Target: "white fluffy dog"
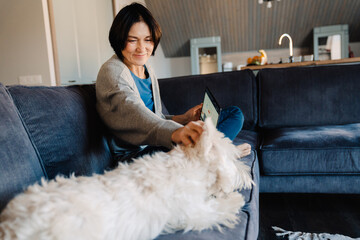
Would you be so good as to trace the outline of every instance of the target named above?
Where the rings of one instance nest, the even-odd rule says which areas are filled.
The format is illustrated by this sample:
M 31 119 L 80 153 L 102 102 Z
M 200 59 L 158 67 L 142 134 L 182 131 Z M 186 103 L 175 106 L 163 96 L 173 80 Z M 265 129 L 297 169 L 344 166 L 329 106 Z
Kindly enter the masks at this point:
M 193 147 L 178 146 L 168 153 L 160 152 L 137 159 L 131 164 L 121 164 L 114 170 L 101 175 L 94 175 L 90 177 L 74 177 L 68 178 L 58 177 L 54 180 L 47 182 L 43 179 L 41 185 L 36 184 L 28 188 L 26 192 L 17 196 L 9 203 L 0 216 L 0 239 L 37 239 L 75 239 L 79 240 L 106 239 L 112 240 L 153 239 L 160 234 L 171 233 L 180 230 L 192 230 L 199 231 L 210 228 L 233 227 L 239 221 L 237 213 L 244 204 L 244 199 L 237 189 L 251 188 L 253 183 L 250 176 L 250 168 L 237 159 L 250 152 L 248 144 L 238 147 L 234 146 L 228 138 L 224 138 L 223 134 L 217 131 L 209 119 L 204 126 L 204 131 L 198 143 Z

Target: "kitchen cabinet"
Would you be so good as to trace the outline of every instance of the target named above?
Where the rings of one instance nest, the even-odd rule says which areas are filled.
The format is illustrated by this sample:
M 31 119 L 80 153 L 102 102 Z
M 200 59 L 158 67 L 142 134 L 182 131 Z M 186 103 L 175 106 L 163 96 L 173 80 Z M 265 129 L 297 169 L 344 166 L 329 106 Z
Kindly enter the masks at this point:
M 221 38 L 218 36 L 215 37 L 197 38 L 190 39 L 191 67 L 192 74 L 205 74 L 217 72 L 222 72 L 221 61 Z
M 349 35 L 347 23 L 342 25 L 333 25 L 329 26 L 315 27 L 313 31 L 314 58 L 316 60 L 332 60 L 344 58 L 348 58 Z

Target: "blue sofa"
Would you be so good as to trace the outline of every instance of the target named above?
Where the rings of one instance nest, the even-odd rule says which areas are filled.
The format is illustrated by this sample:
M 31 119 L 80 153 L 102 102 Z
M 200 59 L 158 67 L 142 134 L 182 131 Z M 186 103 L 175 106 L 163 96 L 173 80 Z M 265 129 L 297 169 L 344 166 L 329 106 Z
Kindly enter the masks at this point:
M 234 229 L 226 229 L 221 233 L 215 230 L 210 231 L 181 233 L 159 236 L 158 240 L 189 239 L 240 239 L 257 240 L 259 223 L 259 192 L 306 192 L 329 193 L 360 193 L 360 64 L 351 65 L 304 67 L 281 69 L 262 69 L 256 76 L 249 70 L 161 79 L 159 81 L 164 110 L 172 114 L 179 114 L 202 101 L 205 85 L 211 89 L 221 106 L 237 105 L 241 108 L 245 116 L 244 128 L 234 141 L 235 145 L 245 142 L 252 144 L 253 152 L 243 160 L 252 168 L 252 176 L 257 186 L 250 190 L 242 191 L 246 199 L 246 205 L 239 213 L 242 220 Z M 95 109 L 95 89 L 93 85 L 81 85 L 62 87 L 44 87 L 4 86 L 0 85 L 0 212 L 12 197 L 43 177 L 51 179 L 60 174 L 90 175 L 112 169 L 116 164 L 111 157 L 106 139 L 107 130 L 99 118 Z

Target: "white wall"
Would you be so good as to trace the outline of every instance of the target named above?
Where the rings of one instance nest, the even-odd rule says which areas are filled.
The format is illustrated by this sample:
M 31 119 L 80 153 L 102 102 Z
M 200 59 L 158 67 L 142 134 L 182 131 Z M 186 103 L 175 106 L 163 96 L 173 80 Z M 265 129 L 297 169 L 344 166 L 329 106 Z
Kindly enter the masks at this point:
M 50 76 L 50 68 L 48 55 L 43 11 L 42 4 L 42 0 L 0 0 L 0 82 L 7 85 L 19 84 L 18 76 L 38 75 L 42 75 L 42 83 L 36 85 L 51 85 Z
M 7 85 L 19 84 L 18 76 L 37 75 L 41 75 L 43 83 L 36 85 L 51 85 L 51 65 L 48 61 L 52 54 L 48 52 L 43 9 L 42 4 L 42 0 L 0 0 L 0 82 Z M 155 56 L 150 58 L 149 63 L 153 67 L 159 78 L 189 75 L 191 74 L 191 68 L 190 57 L 170 58 L 165 57 L 160 44 Z M 247 58 L 259 54 L 255 51 L 248 52 L 224 54 L 222 59 L 223 63 L 227 61 L 233 62 L 234 66 L 241 64 L 245 64 Z M 267 51 L 270 61 L 276 61 L 276 58 L 283 55 L 287 55 L 287 48 Z M 356 57 L 360 57 L 360 42 L 349 44 Z M 134 0 L 116 0 L 116 7 L 117 11 L 125 5 L 130 4 Z M 294 49 L 294 55 L 300 54 L 302 50 Z M 144 0 L 138 1 L 144 3 Z
M 150 66 L 153 68 L 158 78 L 176 77 L 177 76 L 191 75 L 191 61 L 190 57 L 188 57 L 166 58 L 162 49 L 161 45 L 160 43 L 156 51 L 155 56 L 150 57 L 149 62 Z

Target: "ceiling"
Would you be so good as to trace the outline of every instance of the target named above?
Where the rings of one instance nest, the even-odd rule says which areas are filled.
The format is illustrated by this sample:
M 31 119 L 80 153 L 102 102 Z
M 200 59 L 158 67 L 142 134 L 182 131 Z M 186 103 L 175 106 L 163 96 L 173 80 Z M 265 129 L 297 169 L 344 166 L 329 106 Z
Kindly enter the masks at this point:
M 190 38 L 221 36 L 221 49 L 223 53 L 229 53 L 262 49 L 272 49 L 279 48 L 278 41 L 281 34 L 288 33 L 293 39 L 294 47 L 308 48 L 312 47 L 312 31 L 314 27 L 342 24 L 349 24 L 349 42 L 360 42 L 360 0 L 288 0 L 274 1 L 271 8 L 267 8 L 265 4 L 260 5 L 257 0 L 145 0 L 146 6 L 153 14 L 161 26 L 163 33 L 161 44 L 166 57 L 190 56 Z M 287 45 L 285 38 L 282 43 Z

